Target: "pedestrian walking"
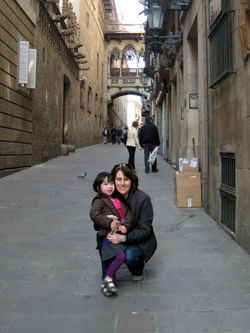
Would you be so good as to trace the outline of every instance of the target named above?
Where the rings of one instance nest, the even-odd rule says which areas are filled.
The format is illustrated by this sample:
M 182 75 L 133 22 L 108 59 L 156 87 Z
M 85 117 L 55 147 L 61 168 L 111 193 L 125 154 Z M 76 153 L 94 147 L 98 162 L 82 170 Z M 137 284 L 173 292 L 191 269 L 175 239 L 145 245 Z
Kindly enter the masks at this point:
M 107 144 L 107 139 L 109 135 L 109 132 L 107 127 L 105 127 L 103 132 L 104 140 L 104 144 Z
M 113 129 L 112 127 L 111 132 L 112 144 L 116 144 L 116 129 L 113 125 Z
M 121 127 L 118 127 L 116 134 L 117 142 L 119 146 L 121 142 L 121 140 L 122 132 Z
M 129 154 L 128 164 L 132 166 L 135 171 L 135 157 L 136 147 L 137 145 L 139 149 L 141 149 L 138 138 L 138 134 L 137 130 L 138 126 L 138 122 L 137 121 L 133 121 L 132 126 L 128 131 L 127 136 L 127 140 L 126 144 Z
M 94 223 L 94 228 L 99 231 L 97 236 L 101 244 L 101 258 L 103 263 L 104 261 L 107 268 L 101 288 L 101 292 L 106 296 L 112 296 L 117 290 L 113 279 L 117 270 L 125 261 L 125 254 L 126 244 L 124 243 L 114 244 L 108 241 L 106 237 L 109 233 L 117 233 L 124 236 L 130 229 L 132 221 L 132 216 L 128 207 L 125 203 L 120 201 L 117 197 L 112 197 L 115 189 L 113 177 L 110 173 L 104 172 L 100 172 L 97 176 L 93 184 L 94 191 L 98 193 L 92 202 L 92 206 L 90 212 L 90 217 Z
M 123 130 L 123 134 L 125 134 L 129 129 L 127 125 L 126 125 Z
M 149 173 L 150 171 L 150 166 L 148 161 L 150 154 L 154 149 L 154 148 L 159 146 L 160 142 L 159 135 L 157 127 L 153 124 L 153 120 L 150 116 L 150 118 L 148 118 L 145 125 L 143 125 L 140 131 L 140 135 L 139 140 L 141 146 L 144 150 L 145 173 Z M 152 172 L 158 172 L 157 165 L 157 159 L 155 159 L 155 161 L 153 165 L 152 166 Z

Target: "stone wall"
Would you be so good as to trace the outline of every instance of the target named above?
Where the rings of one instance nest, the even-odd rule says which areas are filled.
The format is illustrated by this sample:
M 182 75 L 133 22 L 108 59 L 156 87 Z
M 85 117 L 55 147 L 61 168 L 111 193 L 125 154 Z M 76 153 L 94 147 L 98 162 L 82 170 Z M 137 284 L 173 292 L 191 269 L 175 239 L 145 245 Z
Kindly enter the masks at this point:
M 21 170 L 32 165 L 32 112 L 33 106 L 32 93 L 27 89 L 17 85 L 18 40 L 28 40 L 31 47 L 34 47 L 35 21 L 30 20 L 34 17 L 28 17 L 18 5 L 15 1 L 2 0 L 0 8 L 0 101 L 0 177 L 16 171 Z
M 244 249 L 250 253 L 250 208 L 248 204 L 248 200 L 250 189 L 249 177 L 250 173 L 250 156 L 249 151 L 250 133 L 249 82 L 250 77 L 249 73 L 250 63 L 249 57 L 243 59 L 243 50 L 240 41 L 239 16 L 240 9 L 243 4 L 241 1 L 230 2 L 231 8 L 236 14 L 231 16 L 232 27 L 232 48 L 233 68 L 234 72 L 216 87 L 210 91 L 210 110 L 211 118 L 210 123 L 211 151 L 211 168 L 210 183 L 214 185 L 210 187 L 210 213 L 216 220 L 220 222 L 220 198 L 219 189 L 221 182 L 221 166 L 220 153 L 234 153 L 236 165 L 236 211 L 235 216 L 236 230 L 234 236 L 236 240 Z M 215 203 L 214 198 L 217 199 Z
M 37 49 L 37 66 L 36 89 L 34 90 L 33 107 L 33 120 L 32 143 L 33 150 L 32 159 L 32 164 L 44 162 L 61 154 L 61 144 L 69 144 L 73 145 L 77 143 L 76 136 L 77 128 L 80 124 L 75 120 L 80 108 L 78 67 L 70 51 L 67 47 L 58 30 L 55 24 L 51 21 L 51 17 L 42 4 L 40 4 L 39 17 L 35 37 L 35 46 Z M 50 30 L 46 29 L 50 23 Z

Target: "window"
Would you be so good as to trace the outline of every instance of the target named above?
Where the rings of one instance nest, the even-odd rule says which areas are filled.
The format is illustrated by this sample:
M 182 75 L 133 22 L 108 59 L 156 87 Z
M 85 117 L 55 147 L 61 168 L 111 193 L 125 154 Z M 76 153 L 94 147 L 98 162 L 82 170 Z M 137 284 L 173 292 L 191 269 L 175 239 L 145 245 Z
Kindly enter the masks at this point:
M 82 84 L 81 82 L 80 89 L 80 105 L 83 109 L 85 107 L 84 102 L 84 94 L 85 86 L 85 82 L 83 82 Z
M 232 67 L 232 54 L 231 31 L 231 18 L 230 13 L 229 0 L 210 0 L 210 28 L 208 37 L 210 42 L 210 88 L 214 88 L 218 83 L 224 79 L 233 72 Z
M 91 112 L 91 103 L 92 89 L 91 87 L 88 88 L 88 92 L 87 107 L 87 111 L 90 112 Z
M 235 153 L 220 153 L 221 161 L 221 184 L 219 189 L 221 198 L 221 223 L 234 233 L 235 231 L 235 222 L 236 200 L 236 190 L 235 185 L 236 187 L 235 176 Z
M 99 54 L 97 54 L 97 79 L 99 79 Z

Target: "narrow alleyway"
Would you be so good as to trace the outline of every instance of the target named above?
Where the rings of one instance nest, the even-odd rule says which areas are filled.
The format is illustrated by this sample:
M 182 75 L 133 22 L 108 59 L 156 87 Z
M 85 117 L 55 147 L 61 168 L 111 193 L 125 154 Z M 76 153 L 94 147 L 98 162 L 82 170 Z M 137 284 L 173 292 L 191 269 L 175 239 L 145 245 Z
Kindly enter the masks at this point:
M 140 282 L 132 282 L 125 265 L 120 268 L 117 279 L 118 292 L 117 296 L 106 298 L 100 293 L 101 277 L 100 260 L 95 247 L 95 233 L 88 215 L 94 193 L 92 187 L 93 181 L 98 172 L 110 170 L 117 163 L 127 162 L 128 153 L 124 145 L 100 144 L 80 149 L 68 156 L 59 157 L 21 172 L 0 179 L 0 333 L 8 333 L 125 333 L 151 333 L 226 332 L 236 333 L 250 332 L 250 256 L 227 235 L 217 225 L 202 209 L 177 209 L 174 204 L 173 169 L 159 156 L 158 161 L 159 174 L 144 174 L 143 151 L 136 151 L 136 168 L 140 183 L 139 187 L 151 196 L 155 213 L 154 226 L 158 242 L 158 250 L 146 266 L 146 278 Z M 88 172 L 84 180 L 77 177 L 84 172 Z

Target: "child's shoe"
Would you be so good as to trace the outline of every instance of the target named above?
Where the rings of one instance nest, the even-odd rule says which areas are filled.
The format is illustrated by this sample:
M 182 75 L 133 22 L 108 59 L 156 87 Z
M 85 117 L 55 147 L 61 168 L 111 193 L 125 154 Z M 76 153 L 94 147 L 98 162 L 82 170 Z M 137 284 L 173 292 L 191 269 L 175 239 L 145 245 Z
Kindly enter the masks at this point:
M 107 290 L 110 292 L 114 293 L 118 291 L 118 290 L 113 281 L 114 280 L 106 280 L 104 279 L 103 283 Z
M 114 295 L 114 293 L 109 291 L 108 290 L 104 285 L 103 283 L 101 286 L 101 292 L 105 295 L 103 296 L 109 297 Z

